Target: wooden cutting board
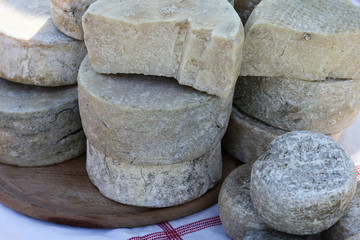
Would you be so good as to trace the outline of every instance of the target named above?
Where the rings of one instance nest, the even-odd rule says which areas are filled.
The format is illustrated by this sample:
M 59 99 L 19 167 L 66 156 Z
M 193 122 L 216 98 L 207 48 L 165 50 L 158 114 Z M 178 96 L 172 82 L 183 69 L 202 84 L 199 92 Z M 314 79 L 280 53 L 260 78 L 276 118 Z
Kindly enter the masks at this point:
M 148 208 L 131 206 L 118 203 L 106 198 L 101 195 L 96 187 L 92 184 L 88 178 L 85 166 L 85 155 L 56 165 L 41 167 L 17 167 L 4 164 L 0 164 L 0 201 L 9 207 L 21 213 L 31 217 L 55 223 L 82 227 L 105 228 L 133 227 L 154 224 L 179 218 L 186 216 L 204 209 L 216 203 L 221 184 L 225 177 L 235 168 L 241 163 L 226 153 L 223 153 L 223 177 L 220 183 L 214 188 L 201 197 L 191 202 L 174 207 L 164 208 Z

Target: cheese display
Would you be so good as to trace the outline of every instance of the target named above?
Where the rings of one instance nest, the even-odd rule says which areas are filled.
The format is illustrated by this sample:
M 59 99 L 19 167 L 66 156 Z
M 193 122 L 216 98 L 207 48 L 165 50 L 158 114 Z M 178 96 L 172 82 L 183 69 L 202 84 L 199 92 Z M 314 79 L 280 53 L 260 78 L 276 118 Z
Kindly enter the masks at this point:
M 240 70 L 244 32 L 239 16 L 229 2 L 222 0 L 214 0 L 204 1 L 200 0 L 188 1 L 178 0 L 174 1 L 160 0 L 152 1 L 130 0 L 99 0 L 92 4 L 82 17 L 85 41 L 88 51 L 91 64 L 95 71 L 102 73 L 135 73 L 139 74 L 175 77 L 180 84 L 190 86 L 198 90 L 219 96 L 227 99 L 232 93 Z
M 308 131 L 295 131 L 282 135 L 274 140 L 267 151 L 253 164 L 251 175 L 250 192 L 252 202 L 256 210 L 265 223 L 276 230 L 292 234 L 306 235 L 318 233 L 328 228 L 338 221 L 348 206 L 356 190 L 356 173 L 354 163 L 342 147 L 330 138 L 322 134 Z
M 241 69 L 241 76 L 251 76 L 284 77 L 311 80 L 321 80 L 329 77 L 339 79 L 359 79 L 360 61 L 359 47 L 360 43 L 360 11 L 349 1 L 327 0 L 310 0 L 306 1 L 286 0 L 267 0 L 259 3 L 252 13 L 245 27 L 245 33 L 246 37 L 244 43 L 243 62 Z
M 64 35 L 58 31 L 52 21 L 49 6 L 48 0 L 35 0 L 30 3 L 25 0 L 8 1 L 4 0 L 0 0 L 0 39 L 0 77 L 11 81 L 34 85 L 51 86 L 69 85 L 76 83 L 77 72 L 81 62 L 86 54 L 86 48 L 84 42 L 77 41 Z
M 268 124 L 288 131 L 297 130 L 308 130 L 320 132 L 326 134 L 331 134 L 340 132 L 351 124 L 356 118 L 360 111 L 360 81 L 356 80 L 335 80 L 313 81 L 304 81 L 297 79 L 286 78 L 258 77 L 239 77 L 236 87 L 234 99 L 234 106 L 246 113 Z
M 345 212 L 338 222 L 336 222 L 333 226 L 322 233 L 322 239 L 327 240 L 340 240 L 338 239 L 353 240 L 360 239 L 360 227 L 358 223 L 360 215 L 360 184 L 358 181 L 356 192 Z
M 131 205 L 149 207 L 167 207 L 181 204 L 192 200 L 199 197 L 212 187 L 220 180 L 222 173 L 221 145 L 217 144 L 215 148 L 202 156 L 196 159 L 179 163 L 163 165 L 138 165 L 125 162 L 120 158 L 111 158 L 107 156 L 90 144 L 88 144 L 86 165 L 90 180 L 97 186 L 102 194 L 107 197 L 118 202 Z
M 91 3 L 95 2 L 97 0 L 50 0 L 50 9 L 52 17 L 54 23 L 58 29 L 60 31 L 66 35 L 79 40 L 83 40 L 83 36 L 82 21 L 81 19 L 84 13 Z
M 250 15 L 254 9 L 261 1 L 262 0 L 234 0 L 234 7 L 236 11 L 239 15 L 244 25 L 245 25 Z
M 303 236 L 297 236 L 279 232 L 270 228 L 268 225 L 266 225 L 258 215 L 253 206 L 250 196 L 250 183 L 252 163 L 249 163 L 242 165 L 231 172 L 226 178 L 221 188 L 218 201 L 219 211 L 219 215 L 223 226 L 226 232 L 233 240 L 250 239 L 258 240 L 259 239 L 295 240 L 300 239 L 307 239 Z
M 53 88 L 45 87 L 29 86 L 11 82 L 0 79 L 0 162 L 20 166 L 39 166 L 57 163 L 73 158 L 85 152 L 85 138 L 80 119 L 77 100 L 77 87 L 73 86 Z
M 92 68 L 86 56 L 80 68 L 78 80 L 79 88 L 79 98 L 80 112 L 85 133 L 90 142 L 105 155 L 126 162 L 134 164 L 168 164 L 196 159 L 215 147 L 225 133 L 231 111 L 232 101 L 232 95 L 228 99 L 224 99 L 196 91 L 189 87 L 179 85 L 174 79 L 152 76 L 119 74 L 115 75 L 105 75 L 96 73 Z
M 252 117 L 245 114 L 240 111 L 235 107 L 233 107 L 228 126 L 226 133 L 222 141 L 222 145 L 226 151 L 236 158 L 242 162 L 249 162 L 257 160 L 267 149 L 271 142 L 277 137 L 288 132 L 284 130 L 266 124 Z M 340 133 L 327 135 L 337 141 L 338 141 L 341 135 L 341 131 Z

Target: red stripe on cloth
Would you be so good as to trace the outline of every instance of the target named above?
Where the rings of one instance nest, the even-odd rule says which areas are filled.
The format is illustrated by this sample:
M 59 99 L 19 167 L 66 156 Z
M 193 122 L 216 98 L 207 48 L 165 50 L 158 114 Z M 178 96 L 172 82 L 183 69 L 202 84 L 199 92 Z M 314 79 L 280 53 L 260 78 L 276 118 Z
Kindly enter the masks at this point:
M 215 216 L 215 217 L 208 218 L 201 220 L 188 224 L 178 227 L 174 229 L 170 223 L 166 222 L 158 224 L 163 230 L 162 232 L 157 232 L 145 235 L 146 236 L 138 237 L 134 237 L 127 239 L 130 240 L 182 240 L 181 236 L 182 236 L 208 228 L 215 226 L 221 225 L 221 222 L 219 216 Z
M 356 166 L 357 180 L 358 181 L 360 181 L 360 165 Z

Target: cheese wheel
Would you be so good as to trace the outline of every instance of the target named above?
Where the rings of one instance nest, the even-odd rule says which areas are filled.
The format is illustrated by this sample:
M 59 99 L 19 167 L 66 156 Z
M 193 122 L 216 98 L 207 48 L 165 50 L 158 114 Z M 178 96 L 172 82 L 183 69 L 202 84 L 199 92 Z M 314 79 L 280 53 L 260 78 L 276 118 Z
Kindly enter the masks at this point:
M 236 87 L 234 99 L 234 105 L 246 113 L 268 124 L 288 131 L 297 130 L 308 130 L 320 132 L 326 134 L 331 134 L 340 132 L 353 123 L 360 111 L 360 81 L 356 80 L 343 80 L 303 81 L 298 79 L 261 77 L 239 77 Z
M 57 29 L 66 35 L 79 40 L 84 40 L 83 36 L 82 21 L 81 19 L 84 13 L 91 3 L 95 2 L 97 0 L 50 0 L 50 7 L 51 15 L 55 25 L 56 25 Z
M 80 67 L 78 80 L 79 88 L 79 98 L 80 112 L 85 133 L 92 144 L 107 156 L 135 164 L 168 164 L 196 159 L 215 147 L 225 133 L 231 111 L 232 97 L 225 99 L 199 92 L 191 88 L 179 85 L 174 79 L 152 76 L 119 74 L 115 75 L 105 75 L 97 73 L 92 69 L 87 56 Z
M 245 25 L 250 15 L 254 9 L 261 1 L 262 0 L 235 0 L 234 3 L 234 7 L 236 11 L 239 15 L 244 25 Z
M 218 203 L 219 211 L 219 215 L 223 226 L 227 234 L 234 240 L 251 239 L 255 240 L 262 239 L 292 240 L 303 239 L 307 237 L 291 235 L 274 230 L 264 223 L 257 213 L 253 206 L 250 196 L 250 183 L 252 163 L 248 163 L 238 167 L 229 174 L 224 181 L 220 190 Z
M 239 74 L 242 56 L 243 34 L 243 27 L 239 17 L 231 5 L 227 1 L 221 0 L 184 0 L 169 1 L 165 0 L 148 1 L 136 0 L 100 0 L 90 5 L 83 17 L 83 25 L 85 40 L 91 64 L 96 72 L 103 73 L 139 73 L 147 75 L 153 75 L 175 77 L 181 84 L 191 86 L 195 89 L 226 98 L 232 94 L 236 80 Z
M 348 206 L 356 190 L 356 173 L 354 163 L 342 147 L 330 138 L 322 134 L 308 131 L 294 131 L 282 135 L 274 140 L 267 151 L 253 164 L 251 175 L 250 190 L 251 199 L 255 209 L 266 224 L 275 229 L 286 233 L 303 235 L 319 233 L 328 228 L 338 221 Z
M 57 86 L 75 84 L 79 66 L 86 53 L 85 43 L 69 38 L 58 31 L 52 21 L 49 6 L 48 0 L 35 0 L 30 3 L 25 0 L 16 0 L 12 1 L 0 0 L 0 39 L 0 76 L 11 81 L 34 85 L 51 86 Z
M 208 190 L 215 186 L 220 179 L 222 174 L 222 168 L 221 147 L 218 143 L 216 147 L 197 159 L 174 164 L 160 165 L 138 165 L 124 162 L 119 158 L 111 158 L 107 156 L 90 144 L 88 143 L 86 168 L 90 179 L 103 195 L 115 201 L 125 204 L 147 207 L 166 207 L 178 205 L 188 202 L 201 196 Z
M 266 124 L 254 118 L 243 113 L 235 107 L 233 107 L 228 126 L 228 128 L 222 140 L 222 145 L 226 151 L 239 160 L 244 163 L 254 161 L 258 159 L 263 153 L 265 153 L 271 142 L 277 137 L 288 132 L 284 130 Z M 341 132 L 340 133 L 327 135 L 336 141 L 340 140 Z
M 327 240 L 333 240 L 344 239 L 348 240 L 353 239 L 353 240 L 360 239 L 360 225 L 358 224 L 360 217 L 360 184 L 358 181 L 357 185 L 357 189 L 355 194 L 345 212 L 338 222 L 322 233 L 322 239 Z
M 77 86 L 59 87 L 55 88 L 31 86 L 10 82 L 0 79 L 0 162 L 14 165 L 25 166 L 39 166 L 57 163 L 73 158 L 85 152 L 85 138 L 82 128 L 78 109 L 77 96 Z
M 285 77 L 310 80 L 321 80 L 327 77 L 345 79 L 360 79 L 360 61 L 360 8 L 345 0 L 309 0 L 305 1 L 289 0 L 268 0 L 260 2 L 251 15 L 245 27 L 246 38 L 244 43 L 243 62 L 241 69 L 241 76 L 252 76 Z

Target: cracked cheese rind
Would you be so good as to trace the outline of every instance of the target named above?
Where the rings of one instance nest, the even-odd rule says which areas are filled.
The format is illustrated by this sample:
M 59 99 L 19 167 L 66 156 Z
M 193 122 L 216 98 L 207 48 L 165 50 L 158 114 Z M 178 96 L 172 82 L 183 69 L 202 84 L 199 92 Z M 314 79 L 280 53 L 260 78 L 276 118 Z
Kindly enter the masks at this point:
M 353 123 L 360 111 L 360 80 L 334 80 L 312 81 L 303 81 L 298 79 L 262 77 L 239 77 L 235 89 L 234 104 L 237 108 L 250 115 L 268 124 L 288 131 L 299 130 L 308 130 L 320 132 L 326 134 L 331 134 L 340 132 Z
M 92 68 L 88 58 L 86 57 L 80 67 L 78 80 L 80 112 L 85 133 L 92 144 L 109 157 L 121 159 L 121 161 L 137 164 L 167 164 L 184 161 L 192 160 L 201 156 L 216 146 L 225 133 L 231 111 L 232 101 L 232 95 L 227 99 L 199 92 L 189 87 L 180 85 L 173 79 L 155 76 L 133 75 L 120 74 L 116 75 L 105 75 L 96 73 Z
M 227 234 L 234 240 L 247 239 L 252 240 L 267 239 L 271 240 L 275 239 L 280 240 L 295 240 L 306 239 L 306 236 L 299 236 L 291 235 L 274 230 L 264 223 L 254 208 L 250 196 L 250 183 L 252 163 L 248 163 L 238 167 L 229 174 L 224 181 L 220 190 L 218 203 L 219 211 L 219 215 L 223 226 Z
M 83 26 L 86 45 L 88 49 L 91 64 L 95 71 L 102 73 L 131 73 L 175 77 L 180 84 L 190 86 L 198 90 L 219 96 L 227 99 L 232 93 L 237 78 L 239 74 L 242 56 L 243 34 L 243 27 L 238 15 L 230 4 L 223 0 L 196 1 L 184 0 L 169 1 L 163 0 L 150 1 L 132 0 L 99 0 L 91 5 L 83 16 Z
M 245 27 L 245 37 L 242 68 L 241 69 L 241 76 L 251 76 L 284 77 L 311 80 L 320 80 L 328 78 L 359 79 L 360 75 L 360 10 L 349 1 L 327 0 L 310 0 L 306 1 L 286 0 L 267 0 L 261 2 L 252 13 Z
M 199 197 L 215 186 L 221 177 L 222 170 L 221 146 L 219 142 L 215 147 L 199 158 L 175 164 L 159 165 L 138 165 L 125 162 L 118 158 L 111 158 L 104 154 L 92 145 L 88 143 L 86 168 L 90 179 L 103 195 L 115 201 L 125 204 L 147 207 L 168 207 L 186 203 Z
M 308 131 L 294 131 L 282 135 L 274 140 L 267 151 L 253 164 L 251 175 L 250 190 L 251 199 L 255 209 L 264 222 L 276 230 L 292 234 L 315 234 L 327 229 L 340 219 L 354 195 L 356 190 L 356 172 L 354 163 L 342 147 L 332 139 L 322 134 Z
M 233 106 L 232 112 L 230 118 L 227 130 L 222 141 L 222 145 L 226 151 L 239 160 L 244 163 L 254 161 L 258 159 L 267 149 L 271 142 L 277 137 L 288 132 L 288 131 L 280 129 L 264 123 L 250 116 L 243 113 Z M 342 131 L 336 134 L 327 135 L 336 141 L 339 141 Z
M 351 240 L 355 240 L 360 238 L 360 227 L 358 223 L 360 216 L 360 183 L 358 180 L 356 192 L 345 212 L 338 222 L 337 222 L 332 226 L 321 234 L 322 239 L 327 240 L 336 240 L 340 239 Z
M 0 162 L 20 166 L 38 166 L 54 164 L 76 157 L 85 152 L 85 136 L 82 130 L 77 101 L 77 87 L 73 86 L 59 87 L 55 88 L 32 86 L 15 83 L 0 79 Z
M 0 77 L 12 81 L 31 85 L 52 86 L 57 86 L 75 84 L 79 66 L 86 53 L 86 48 L 84 43 L 68 37 L 58 31 L 52 21 L 50 13 L 48 0 L 33 0 L 30 5 L 26 0 L 16 0 L 12 1 L 0 0 L 0 39 Z
M 50 0 L 50 9 L 52 18 L 58 30 L 68 36 L 80 40 L 84 40 L 83 36 L 82 21 L 81 19 L 84 13 L 91 3 L 95 2 L 97 0 Z

